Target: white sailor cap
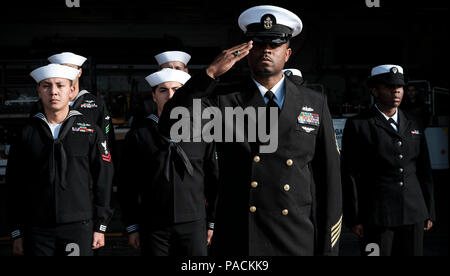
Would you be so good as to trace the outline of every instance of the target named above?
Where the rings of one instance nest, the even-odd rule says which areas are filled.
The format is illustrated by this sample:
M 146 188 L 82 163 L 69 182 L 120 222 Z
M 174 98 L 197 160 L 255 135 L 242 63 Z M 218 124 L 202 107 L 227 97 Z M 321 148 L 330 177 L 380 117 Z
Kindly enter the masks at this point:
M 178 82 L 183 85 L 192 77 L 187 73 L 183 71 L 167 68 L 165 68 L 157 72 L 151 74 L 146 77 L 145 80 L 149 83 L 151 87 L 155 87 L 162 83 L 172 81 Z
M 292 75 L 302 77 L 302 75 L 301 71 L 297 69 L 290 68 L 288 69 L 283 69 L 283 73 L 289 76 Z
M 297 15 L 290 11 L 280 7 L 268 5 L 263 5 L 250 8 L 246 10 L 239 16 L 238 21 L 239 26 L 244 32 L 246 37 L 255 40 L 255 42 L 269 41 L 272 43 L 282 44 L 287 42 L 290 38 L 298 35 L 301 31 L 303 27 L 302 21 Z
M 155 60 L 156 59 L 159 66 L 160 66 L 165 63 L 173 61 L 177 61 L 181 62 L 186 66 L 190 60 L 191 59 L 190 55 L 184 52 L 180 51 L 166 51 L 155 56 Z
M 403 74 L 403 69 L 401 66 L 397 65 L 392 65 L 388 64 L 390 65 L 380 65 L 373 68 L 372 67 L 371 76 L 373 76 L 388 73 L 392 72 L 393 73 L 397 73 Z
M 378 83 L 383 83 L 391 85 L 398 85 L 405 86 L 404 72 L 403 68 L 398 65 L 387 64 L 385 65 L 381 65 L 374 67 L 371 71 L 371 75 L 368 81 L 369 86 L 373 86 Z
M 34 80 L 38 83 L 45 79 L 52 78 L 65 78 L 74 81 L 80 72 L 80 71 L 74 68 L 67 66 L 56 64 L 48 64 L 50 65 L 43 66 L 36 69 L 31 72 L 30 75 Z
M 48 58 L 48 59 L 51 63 L 58 64 L 72 64 L 80 67 L 88 59 L 84 57 L 70 52 L 64 52 L 62 53 L 53 55 Z

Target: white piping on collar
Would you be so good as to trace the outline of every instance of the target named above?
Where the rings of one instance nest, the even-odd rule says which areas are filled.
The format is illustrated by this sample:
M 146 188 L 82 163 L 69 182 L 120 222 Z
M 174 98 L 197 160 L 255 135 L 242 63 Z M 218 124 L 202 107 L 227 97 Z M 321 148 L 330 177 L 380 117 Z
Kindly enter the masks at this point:
M 159 123 L 159 118 L 158 116 L 154 114 L 150 114 L 147 118 L 148 119 L 150 119 L 156 122 L 157 123 Z
M 62 123 L 63 123 L 71 117 L 74 116 L 78 116 L 83 114 L 76 110 L 70 110 L 67 117 L 66 117 Z M 44 114 L 40 112 L 36 114 L 33 116 L 42 120 L 49 125 L 50 125 L 47 120 Z

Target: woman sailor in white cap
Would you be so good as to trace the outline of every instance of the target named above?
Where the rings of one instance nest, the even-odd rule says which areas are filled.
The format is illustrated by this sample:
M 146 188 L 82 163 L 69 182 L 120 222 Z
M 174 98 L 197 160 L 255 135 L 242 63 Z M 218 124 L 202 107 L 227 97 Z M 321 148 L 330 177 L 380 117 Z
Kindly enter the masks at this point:
M 137 127 L 131 129 L 126 138 L 120 172 L 120 183 L 118 191 L 123 215 L 123 220 L 129 235 L 129 242 L 135 248 L 142 247 L 142 255 L 163 256 L 173 255 L 182 256 L 205 256 L 207 252 L 207 246 L 210 242 L 214 225 L 214 212 L 217 189 L 217 163 L 214 143 L 195 142 L 184 142 L 176 143 L 165 137 L 158 131 L 158 121 L 165 104 L 175 93 L 182 86 L 189 80 L 190 75 L 180 70 L 163 69 L 145 78 L 153 89 L 152 95 L 157 107 L 157 111 L 149 116 L 146 120 Z
M 161 53 L 154 56 L 157 62 L 159 70 L 166 68 L 168 68 L 176 70 L 180 70 L 186 73 L 190 73 L 187 66 L 192 56 L 185 52 L 181 51 L 166 51 Z M 138 125 L 147 118 L 150 114 L 154 113 L 156 108 L 155 103 L 152 98 L 145 94 L 143 95 L 137 95 L 135 104 L 132 104 L 132 113 L 131 127 Z

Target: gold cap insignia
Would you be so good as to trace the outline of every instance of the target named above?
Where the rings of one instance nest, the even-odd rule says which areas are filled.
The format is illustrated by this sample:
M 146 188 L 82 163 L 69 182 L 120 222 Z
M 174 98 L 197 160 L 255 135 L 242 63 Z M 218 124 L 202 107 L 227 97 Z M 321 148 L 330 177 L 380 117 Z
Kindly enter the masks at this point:
M 267 16 L 265 20 L 264 21 L 264 28 L 267 29 L 271 29 L 273 25 L 273 22 L 270 16 Z

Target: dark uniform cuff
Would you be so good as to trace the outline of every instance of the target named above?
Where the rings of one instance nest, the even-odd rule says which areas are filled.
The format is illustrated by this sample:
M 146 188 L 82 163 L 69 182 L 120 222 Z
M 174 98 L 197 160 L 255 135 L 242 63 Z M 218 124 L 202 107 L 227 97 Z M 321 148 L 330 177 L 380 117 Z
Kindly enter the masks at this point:
M 22 237 L 22 234 L 20 230 L 18 229 L 11 232 L 11 239 L 13 239 L 14 240 Z
M 214 222 L 208 222 L 207 225 L 208 229 L 210 230 L 214 230 Z
M 126 226 L 126 230 L 127 234 L 131 234 L 139 231 L 139 225 L 137 224 L 133 224 L 131 225 L 127 227 Z
M 94 232 L 105 233 L 107 229 L 107 225 L 103 223 L 98 222 L 98 224 L 97 222 L 94 228 Z

